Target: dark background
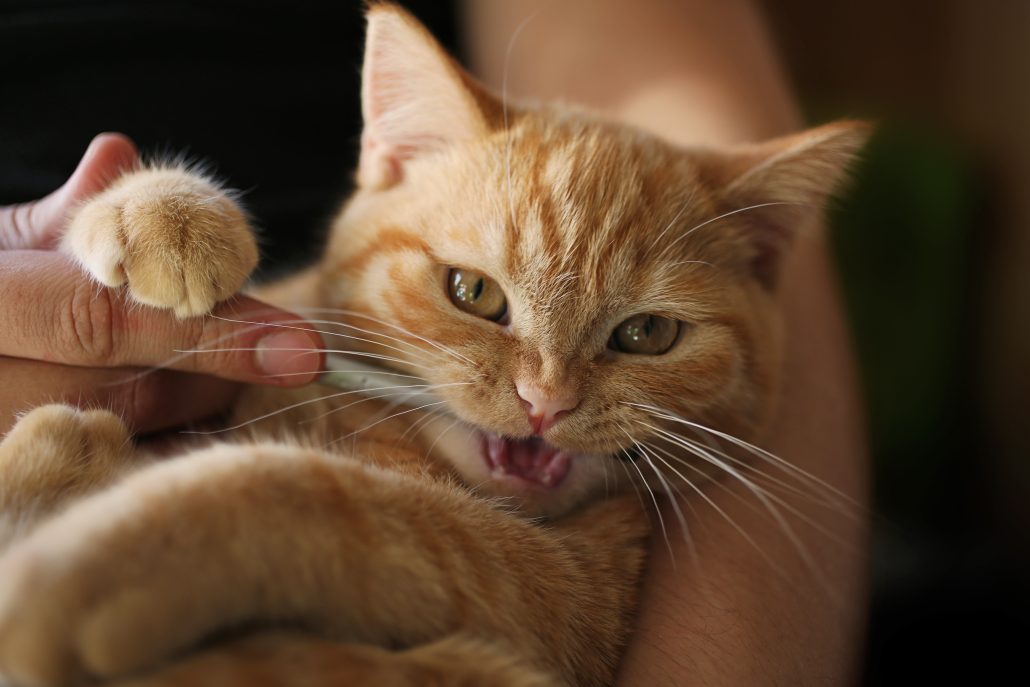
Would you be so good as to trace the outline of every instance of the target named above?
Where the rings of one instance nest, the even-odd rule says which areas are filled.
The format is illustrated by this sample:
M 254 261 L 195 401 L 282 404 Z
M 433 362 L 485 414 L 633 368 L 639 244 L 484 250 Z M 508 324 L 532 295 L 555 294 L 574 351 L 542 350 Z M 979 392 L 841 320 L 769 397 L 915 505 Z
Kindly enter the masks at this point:
M 866 388 L 875 473 L 875 583 L 864 682 L 871 685 L 950 682 L 968 678 L 991 682 L 1008 667 L 1023 675 L 1020 650 L 1030 635 L 1030 442 L 1025 425 L 1030 419 L 1030 262 L 1030 50 L 1030 3 L 986 0 L 828 2 L 781 0 L 766 7 L 800 97 L 813 122 L 844 116 L 874 117 L 881 125 L 849 193 L 833 210 L 834 239 Z M 362 27 L 360 2 L 268 1 L 120 2 L 28 0 L 0 5 L 0 204 L 33 199 L 61 185 L 95 132 L 125 131 L 149 154 L 187 153 L 245 192 L 247 204 L 263 228 L 264 272 L 278 272 L 317 253 L 326 222 L 349 189 L 359 129 L 358 84 Z M 457 46 L 457 22 L 449 2 L 406 2 L 452 50 Z
M 316 254 L 324 227 L 350 189 L 360 126 L 359 88 L 364 27 L 362 2 L 339 0 L 196 0 L 192 1 L 0 0 L 0 75 L 4 95 L 0 100 L 0 204 L 33 199 L 62 184 L 94 135 L 101 131 L 122 131 L 134 139 L 146 155 L 182 155 L 207 164 L 218 175 L 245 192 L 245 202 L 263 229 L 263 269 L 275 271 Z M 449 47 L 455 46 L 456 24 L 452 4 L 428 0 L 407 3 Z
M 873 452 L 875 506 L 874 589 L 865 678 L 870 685 L 1026 682 L 1022 651 L 1030 632 L 1030 246 L 1030 2 L 1002 0 L 864 0 L 860 3 L 779 0 L 764 3 L 800 98 L 813 122 L 854 115 L 876 120 L 880 125 L 851 190 L 832 212 L 833 236 L 863 375 Z

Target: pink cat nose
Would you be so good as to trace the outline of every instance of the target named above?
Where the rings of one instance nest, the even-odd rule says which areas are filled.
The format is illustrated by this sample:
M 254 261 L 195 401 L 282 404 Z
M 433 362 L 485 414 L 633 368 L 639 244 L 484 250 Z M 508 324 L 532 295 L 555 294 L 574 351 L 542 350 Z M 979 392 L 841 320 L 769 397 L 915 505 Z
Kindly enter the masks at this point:
M 541 435 L 552 426 L 563 416 L 579 405 L 579 399 L 573 395 L 549 392 L 533 385 L 516 382 L 516 389 L 526 409 L 527 416 L 535 434 Z

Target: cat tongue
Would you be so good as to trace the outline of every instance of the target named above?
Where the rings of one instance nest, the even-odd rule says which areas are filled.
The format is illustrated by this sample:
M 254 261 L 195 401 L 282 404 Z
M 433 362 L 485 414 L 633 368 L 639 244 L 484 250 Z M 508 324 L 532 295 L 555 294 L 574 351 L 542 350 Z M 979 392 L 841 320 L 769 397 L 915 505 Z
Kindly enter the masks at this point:
M 535 437 L 524 439 L 510 439 L 488 434 L 485 444 L 485 454 L 494 476 L 499 477 L 511 475 L 541 486 L 556 487 L 568 473 L 571 463 L 571 455 Z

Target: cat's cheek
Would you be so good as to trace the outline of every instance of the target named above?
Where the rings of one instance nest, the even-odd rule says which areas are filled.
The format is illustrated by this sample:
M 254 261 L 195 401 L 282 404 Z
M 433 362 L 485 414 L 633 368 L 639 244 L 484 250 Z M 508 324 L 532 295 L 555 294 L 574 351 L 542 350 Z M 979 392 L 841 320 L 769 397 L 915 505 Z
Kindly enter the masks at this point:
M 490 479 L 490 471 L 482 456 L 482 440 L 479 432 L 461 422 L 455 423 L 451 420 L 438 418 L 428 423 L 421 433 L 432 454 L 444 458 L 447 464 L 451 465 L 466 484 L 473 485 L 479 484 Z

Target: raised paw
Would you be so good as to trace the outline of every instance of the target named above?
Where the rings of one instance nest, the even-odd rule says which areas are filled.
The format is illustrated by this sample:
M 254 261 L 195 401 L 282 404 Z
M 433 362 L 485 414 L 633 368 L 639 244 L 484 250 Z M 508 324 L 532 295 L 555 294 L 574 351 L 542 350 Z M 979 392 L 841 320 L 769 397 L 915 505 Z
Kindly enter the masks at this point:
M 214 304 L 240 291 L 259 259 L 256 243 L 245 215 L 226 192 L 207 178 L 179 167 L 157 167 L 130 172 L 83 205 L 72 218 L 62 242 L 62 249 L 76 258 L 96 280 L 112 288 L 127 283 L 130 296 L 140 303 L 171 310 L 181 318 L 209 313 Z

